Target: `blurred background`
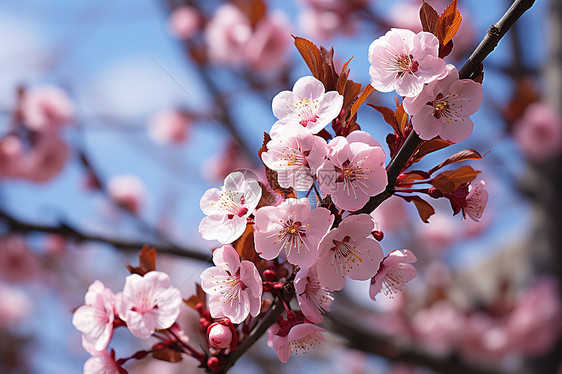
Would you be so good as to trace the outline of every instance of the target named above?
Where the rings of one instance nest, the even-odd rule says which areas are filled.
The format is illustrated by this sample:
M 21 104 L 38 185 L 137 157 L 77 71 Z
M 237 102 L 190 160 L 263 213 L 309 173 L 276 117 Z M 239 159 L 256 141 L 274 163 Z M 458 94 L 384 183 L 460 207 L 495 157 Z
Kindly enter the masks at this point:
M 366 86 L 369 82 L 367 53 L 370 43 L 392 27 L 421 30 L 418 13 L 421 2 L 405 0 L 232 0 L 52 1 L 25 0 L 0 3 L 0 282 L 0 373 L 77 373 L 89 356 L 81 347 L 79 332 L 71 324 L 73 309 L 82 304 L 88 285 L 98 278 L 115 292 L 123 288 L 127 261 L 134 264 L 142 243 L 159 244 L 158 269 L 168 272 L 186 299 L 191 294 L 215 243 L 202 240 L 197 229 L 202 218 L 198 201 L 206 189 L 219 186 L 230 171 L 246 167 L 264 173 L 256 152 L 275 120 L 271 110 L 271 98 L 309 72 L 293 45 L 292 33 L 334 50 L 336 71 L 350 58 L 351 79 Z M 557 373 L 561 359 L 561 237 L 562 63 L 562 5 L 557 0 L 539 1 L 512 29 L 484 64 L 484 104 L 473 118 L 476 130 L 468 140 L 426 157 L 418 168 L 427 170 L 458 151 L 471 148 L 487 156 L 469 164 L 481 171 L 491 197 L 480 223 L 453 216 L 448 201 L 430 200 L 437 213 L 424 225 L 414 206 L 394 196 L 372 213 L 385 236 L 381 243 L 385 253 L 406 247 L 416 253 L 418 277 L 395 299 L 369 300 L 367 282 L 354 282 L 337 294 L 333 312 L 353 313 L 357 328 L 372 333 L 372 341 L 339 328 L 337 317 L 325 321 L 328 343 L 314 355 L 294 357 L 284 365 L 262 340 L 232 369 L 232 373 L 293 373 L 322 370 L 328 373 L 456 373 L 457 367 L 469 364 L 473 373 Z M 460 68 L 488 30 L 509 8 L 511 1 L 458 0 L 463 20 L 448 61 Z M 178 364 L 148 359 L 127 365 L 130 373 L 174 373 L 197 372 L 189 358 Z M 357 122 L 383 145 L 391 129 L 374 109 L 362 107 Z M 117 331 L 112 343 L 118 357 L 127 356 L 144 345 L 123 331 Z M 181 325 L 192 326 L 190 338 L 197 341 L 197 314 L 185 307 Z M 368 103 L 393 107 L 395 94 L 372 93 Z M 381 353 L 380 345 L 398 341 L 393 352 Z M 439 13 L 447 6 L 447 1 L 430 0 Z

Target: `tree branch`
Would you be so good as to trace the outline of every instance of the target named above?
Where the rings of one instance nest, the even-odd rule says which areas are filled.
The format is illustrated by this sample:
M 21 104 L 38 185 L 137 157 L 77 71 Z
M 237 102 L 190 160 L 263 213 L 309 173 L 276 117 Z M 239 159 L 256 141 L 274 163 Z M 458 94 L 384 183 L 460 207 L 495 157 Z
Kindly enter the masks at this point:
M 391 361 L 426 367 L 440 373 L 448 374 L 452 373 L 459 374 L 528 374 L 528 371 L 507 371 L 500 368 L 462 361 L 456 355 L 438 355 L 410 344 L 398 340 L 394 337 L 381 334 L 358 324 L 358 315 L 340 311 L 331 311 L 326 315 L 329 321 L 325 327 L 331 331 L 345 338 L 348 342 L 349 347 L 386 358 Z M 348 304 L 346 309 L 350 309 Z
M 491 26 L 486 35 L 459 72 L 459 79 L 470 79 L 474 73 L 478 70 L 480 65 L 487 56 L 494 50 L 498 43 L 516 21 L 534 4 L 535 0 L 516 0 L 504 15 L 496 24 Z M 387 169 L 388 181 L 387 188 L 379 194 L 371 198 L 363 208 L 353 213 L 370 213 L 384 201 L 392 196 L 396 179 L 402 171 L 416 149 L 422 141 L 413 130 L 408 136 L 396 156 L 390 163 Z
M 139 251 L 146 243 L 156 248 L 159 253 L 179 256 L 205 262 L 211 263 L 212 255 L 201 252 L 194 249 L 172 244 L 156 243 L 137 241 L 130 241 L 98 235 L 85 233 L 70 226 L 64 223 L 50 226 L 31 223 L 20 220 L 0 209 L 0 221 L 2 221 L 8 226 L 10 231 L 24 234 L 34 232 L 57 234 L 74 241 L 79 242 L 90 241 L 108 244 L 120 249 L 127 251 Z

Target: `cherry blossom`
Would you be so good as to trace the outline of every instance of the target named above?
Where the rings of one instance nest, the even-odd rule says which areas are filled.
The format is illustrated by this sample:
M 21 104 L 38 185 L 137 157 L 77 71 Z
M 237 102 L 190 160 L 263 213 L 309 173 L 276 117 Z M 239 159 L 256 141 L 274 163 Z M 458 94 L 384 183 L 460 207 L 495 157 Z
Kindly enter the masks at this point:
M 289 360 L 291 353 L 298 354 L 307 354 L 316 349 L 321 343 L 325 343 L 325 340 L 322 334 L 325 330 L 313 324 L 307 323 L 301 323 L 291 327 L 287 333 L 282 327 L 273 337 L 272 342 L 273 347 L 276 351 L 280 360 L 285 363 Z
M 0 278 L 10 283 L 21 283 L 29 281 L 36 278 L 41 268 L 39 260 L 36 254 L 29 249 L 22 236 L 18 235 L 9 235 L 7 236 L 0 236 Z
M 126 279 L 123 292 L 116 295 L 115 303 L 118 314 L 121 319 L 126 322 L 129 329 L 134 336 L 143 339 L 149 338 L 157 329 L 166 329 L 172 326 L 179 314 L 182 302 L 182 298 L 178 289 L 174 288 L 168 275 L 162 272 L 156 271 L 150 271 L 141 277 L 139 274 L 131 274 Z
M 245 50 L 247 61 L 252 68 L 259 70 L 275 70 L 284 64 L 286 53 L 293 40 L 290 31 L 290 22 L 286 14 L 280 11 L 275 11 L 270 14 L 266 15 L 257 25 L 247 45 Z
M 180 6 L 172 11 L 167 26 L 169 32 L 175 37 L 179 39 L 188 39 L 192 37 L 198 29 L 200 24 L 200 16 L 196 8 L 188 6 Z
M 387 182 L 387 175 L 384 167 L 385 153 L 381 147 L 368 133 L 361 131 L 354 131 L 346 138 L 339 136 L 328 143 L 329 157 L 317 171 L 320 189 L 323 195 L 331 195 L 334 202 L 339 208 L 353 211 L 363 207 L 371 197 L 385 190 Z
M 383 252 L 381 247 L 371 234 L 374 224 L 369 214 L 359 214 L 346 217 L 338 227 L 330 231 L 322 240 L 319 245 L 319 256 L 316 267 L 320 284 L 330 290 L 340 290 L 344 286 L 346 277 L 357 280 L 367 280 L 374 276 L 383 258 Z
M 217 240 L 224 244 L 232 242 L 241 236 L 246 229 L 247 219 L 253 212 L 260 200 L 262 192 L 261 188 L 256 180 L 251 178 L 247 178 L 240 172 L 234 172 L 225 177 L 224 184 L 220 190 L 216 188 L 207 190 L 202 197 L 200 203 L 201 210 L 207 215 L 200 224 L 199 231 L 203 237 L 208 240 Z
M 371 83 L 376 90 L 383 92 L 389 92 L 395 90 L 400 96 L 413 97 L 420 93 L 425 84 L 442 77 L 446 74 L 446 63 L 438 57 L 439 41 L 433 34 L 423 31 L 416 34 L 408 29 L 392 29 L 383 36 L 372 42 L 369 48 L 369 55 Z
M 22 116 L 26 126 L 33 130 L 43 132 L 53 132 L 58 130 L 60 126 L 67 124 L 71 121 L 74 114 L 74 105 L 65 91 L 58 87 L 52 86 L 38 86 L 25 91 L 21 105 Z
M 416 268 L 410 264 L 417 260 L 414 254 L 410 250 L 393 250 L 389 255 L 385 257 L 375 275 L 371 280 L 371 285 L 369 291 L 370 298 L 374 301 L 377 294 L 382 290 L 385 295 L 391 297 L 400 292 L 406 283 L 415 278 L 416 274 Z
M 91 284 L 85 296 L 85 305 L 80 306 L 74 313 L 72 323 L 78 330 L 82 332 L 82 342 L 85 349 L 90 353 L 105 350 L 111 339 L 113 334 L 113 322 L 115 318 L 115 313 L 114 308 L 115 302 L 115 298 L 112 292 L 104 286 L 102 282 L 96 280 L 95 282 Z
M 224 245 L 213 252 L 213 261 L 216 266 L 205 270 L 201 275 L 201 285 L 203 289 L 209 296 L 209 310 L 213 318 L 219 318 L 228 317 L 233 324 L 238 324 L 244 321 L 249 315 L 256 316 L 260 313 L 262 290 L 262 281 L 258 271 L 253 263 L 246 260 L 240 261 L 239 257 L 235 249 L 229 245 Z
M 328 290 L 319 283 L 316 269 L 314 266 L 307 269 L 301 269 L 296 275 L 294 283 L 296 297 L 302 312 L 307 319 L 314 323 L 320 323 L 323 319 L 322 312 L 329 311 L 333 298 Z
M 21 176 L 22 174 L 23 144 L 17 136 L 9 135 L 0 140 L 0 165 L 3 165 L 0 169 L 0 179 L 5 178 L 16 178 Z
M 49 181 L 63 170 L 70 153 L 66 143 L 53 134 L 42 134 L 38 139 L 30 153 L 26 154 L 22 161 L 21 168 L 22 176 L 26 179 L 36 183 L 45 183 Z
M 412 326 L 417 337 L 424 342 L 424 346 L 435 353 L 444 354 L 451 352 L 457 347 L 461 340 L 465 318 L 462 312 L 445 300 L 441 300 L 426 309 L 422 309 L 413 317 Z
M 265 206 L 258 210 L 255 217 L 255 242 L 256 250 L 262 258 L 270 260 L 275 258 L 285 249 L 287 259 L 290 263 L 304 268 L 309 267 L 315 262 L 318 254 L 318 245 L 323 236 L 328 232 L 334 219 L 329 210 L 320 206 L 312 210 L 307 198 L 301 199 L 288 199 L 276 207 Z
M 535 103 L 530 105 L 526 108 L 522 118 L 515 124 L 514 131 L 514 138 L 518 146 L 525 155 L 530 159 L 534 161 L 544 161 L 562 152 L 562 117 L 551 107 L 542 103 Z
M 339 115 L 343 104 L 343 96 L 335 91 L 326 92 L 323 83 L 311 76 L 305 76 L 296 81 L 293 87 L 293 91 L 282 91 L 273 98 L 272 105 L 273 112 L 276 117 L 281 120 L 281 124 L 294 123 L 298 123 L 316 133 L 320 131 L 328 124 Z
M 220 6 L 206 26 L 205 33 L 205 40 L 208 47 L 208 57 L 215 62 L 227 65 L 240 65 L 244 60 L 244 50 L 252 34 L 252 29 L 249 21 L 245 14 L 241 12 L 239 8 L 232 4 L 227 3 Z
M 299 191 L 305 191 L 309 189 L 313 182 L 313 177 L 317 169 L 323 162 L 328 153 L 327 145 L 324 139 L 314 135 L 308 130 L 297 124 L 287 124 L 289 125 L 280 126 L 271 131 L 271 139 L 267 144 L 267 151 L 262 153 L 261 157 L 265 165 L 271 169 L 278 172 L 278 181 L 281 187 L 285 188 L 292 187 Z
M 358 17 L 354 14 L 331 9 L 322 9 L 315 7 L 305 9 L 299 13 L 298 19 L 298 23 L 301 29 L 308 35 L 316 39 L 328 40 L 338 34 L 344 33 L 350 35 L 356 32 L 358 28 Z
M 176 110 L 169 110 L 158 113 L 149 119 L 148 126 L 148 133 L 155 141 L 161 144 L 180 144 L 186 141 L 187 139 L 191 121 L 187 115 Z
M 414 129 L 423 140 L 429 140 L 439 135 L 442 139 L 457 143 L 464 140 L 471 135 L 473 128 L 473 123 L 469 116 L 476 113 L 482 102 L 482 85 L 472 80 L 466 79 L 459 79 L 458 70 L 452 65 L 447 65 L 447 75 L 426 85 L 418 96 L 405 98 L 403 102 L 404 110 L 412 116 L 412 124 Z
M 473 221 L 478 222 L 482 217 L 484 211 L 487 204 L 489 194 L 486 189 L 486 185 L 485 181 L 481 180 L 471 185 L 467 196 L 466 197 L 466 206 L 462 207 L 463 217 L 469 216 Z
M 122 374 L 127 372 L 117 364 L 114 357 L 106 350 L 94 353 L 94 356 L 87 360 L 84 365 L 84 374 Z
M 136 175 L 130 174 L 111 177 L 107 184 L 107 190 L 108 194 L 115 203 L 133 214 L 137 214 L 139 213 L 143 203 L 146 199 L 147 194 L 145 184 Z
M 0 304 L 0 329 L 5 330 L 16 328 L 28 317 L 34 306 L 34 301 L 22 287 L 16 286 L 10 286 L 0 282 L 0 300 L 3 300 Z

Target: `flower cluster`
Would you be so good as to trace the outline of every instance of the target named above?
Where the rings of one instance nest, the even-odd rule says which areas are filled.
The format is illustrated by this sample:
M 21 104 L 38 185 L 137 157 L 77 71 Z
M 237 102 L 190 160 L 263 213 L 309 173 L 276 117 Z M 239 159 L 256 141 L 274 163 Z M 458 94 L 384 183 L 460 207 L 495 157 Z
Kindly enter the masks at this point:
M 210 372 L 219 372 L 230 366 L 229 355 L 254 338 L 253 334 L 260 322 L 269 323 L 269 342 L 282 362 L 288 361 L 291 354 L 308 353 L 325 341 L 319 324 L 334 301 L 332 292 L 343 289 L 347 279 L 370 282 L 369 297 L 374 300 L 381 293 L 391 298 L 416 276 L 416 256 L 408 249 L 390 251 L 386 256 L 380 243 L 384 234 L 371 213 L 382 201 L 393 195 L 414 202 L 424 223 L 433 212 L 431 205 L 414 193 L 424 193 L 433 198 L 447 198 L 456 214 L 461 212 L 477 222 L 481 218 L 488 196 L 484 181 L 469 185 L 479 173 L 468 166 L 432 176 L 439 169 L 455 162 L 482 157 L 474 149 L 455 155 L 428 171 L 417 170 L 410 173 L 406 170 L 425 155 L 415 158 L 412 153 L 393 177 L 390 171 L 407 136 L 418 134 L 421 142 L 436 139 L 445 146 L 463 140 L 472 133 L 473 124 L 469 116 L 475 113 L 482 100 L 482 85 L 474 80 L 460 79 L 456 68 L 443 62 L 443 40 L 432 33 L 393 29 L 370 44 L 369 53 L 371 82 L 360 95 L 361 86 L 348 80 L 347 63 L 340 76 L 335 70 L 329 54 L 301 38 L 298 43 L 306 43 L 309 53 L 305 58 L 313 74 L 296 80 L 292 91 L 282 91 L 273 98 L 272 111 L 276 119 L 258 154 L 265 167 L 267 182 L 248 170 L 238 170 L 227 175 L 221 187 L 207 190 L 199 202 L 205 216 L 198 227 L 203 238 L 222 243 L 213 253 L 214 266 L 202 271 L 198 294 L 185 301 L 200 315 L 199 326 L 208 343 L 208 352 L 199 353 L 178 337 L 176 321 L 181 303 L 179 292 L 164 273 L 151 271 L 143 275 L 133 274 L 128 277 L 123 292 L 115 296 L 99 282 L 93 284 L 86 296 L 86 304 L 76 311 L 74 324 L 83 334 L 84 347 L 94 354 L 97 365 L 107 361 L 120 367 L 123 359 L 117 361 L 106 351 L 114 326 L 126 325 L 134 336 L 144 339 L 161 332 L 165 335 L 164 346 L 196 357 Z M 395 131 L 386 138 L 393 161 L 385 168 L 386 153 L 376 140 L 356 123 L 357 111 L 373 89 L 383 92 L 395 91 L 404 98 L 395 110 L 378 107 Z M 258 33 L 260 23 L 251 29 L 238 8 L 230 4 L 222 8 L 208 25 L 209 44 L 227 44 L 221 50 L 230 61 L 236 50 L 245 49 L 252 32 Z M 218 19 L 228 12 L 234 14 L 229 22 L 237 21 L 235 31 L 226 39 Z M 428 189 L 410 189 L 415 184 L 432 184 Z M 263 318 L 270 312 L 277 318 Z

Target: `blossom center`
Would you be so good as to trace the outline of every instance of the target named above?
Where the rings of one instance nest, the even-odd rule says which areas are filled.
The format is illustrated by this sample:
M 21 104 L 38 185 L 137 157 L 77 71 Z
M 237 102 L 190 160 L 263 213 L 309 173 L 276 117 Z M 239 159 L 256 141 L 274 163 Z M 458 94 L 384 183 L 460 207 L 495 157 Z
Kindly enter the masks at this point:
M 450 104 L 448 100 L 448 96 L 446 97 L 441 93 L 439 93 L 433 102 L 429 102 L 425 105 L 429 105 L 433 107 L 433 116 L 438 119 L 440 119 L 443 115 L 448 116 L 450 116 Z
M 244 207 L 245 199 L 243 195 L 239 192 L 231 191 L 224 191 L 219 195 L 218 208 L 228 214 L 227 215 L 228 219 L 232 219 L 235 216 L 242 217 L 246 215 L 248 211 L 248 208 Z M 212 205 L 216 205 L 216 203 L 212 203 Z
M 349 273 L 351 268 L 358 266 L 363 260 L 361 256 L 362 252 L 353 245 L 349 243 L 350 237 L 346 236 L 342 241 L 332 240 L 334 245 L 335 246 L 330 249 L 334 252 L 333 257 L 334 265 L 337 273 L 342 276 L 344 276 Z
M 308 282 L 305 289 L 304 293 L 309 301 L 313 304 L 314 307 L 322 312 L 326 311 L 326 307 L 333 301 L 333 299 L 329 291 L 324 287 L 320 285 L 318 279 L 312 279 L 309 277 L 307 277 Z
M 317 331 L 316 331 L 302 338 L 290 341 L 290 347 L 292 352 L 296 354 L 306 354 L 314 350 L 317 346 L 321 344 L 323 340 L 321 334 Z
M 400 78 L 408 73 L 412 74 L 417 72 L 419 68 L 419 63 L 414 60 L 414 56 L 411 54 L 397 54 L 392 56 L 389 60 L 385 61 L 377 61 L 382 65 L 384 70 L 396 73 L 396 78 Z
M 310 123 L 315 123 L 319 117 L 317 115 L 319 108 L 318 100 L 315 100 L 310 97 L 306 97 L 295 103 L 295 110 L 301 119 L 300 124 L 305 127 Z
M 291 249 L 296 249 L 298 254 L 300 254 L 301 246 L 309 250 L 303 239 L 306 237 L 306 231 L 301 222 L 293 222 L 291 219 L 284 223 L 284 227 L 278 232 L 278 238 L 274 243 L 282 243 L 282 247 L 287 251 L 287 255 L 291 254 L 290 253 Z

